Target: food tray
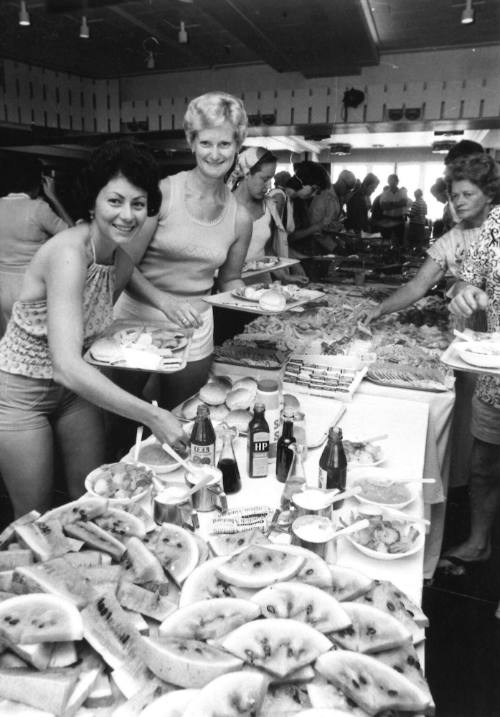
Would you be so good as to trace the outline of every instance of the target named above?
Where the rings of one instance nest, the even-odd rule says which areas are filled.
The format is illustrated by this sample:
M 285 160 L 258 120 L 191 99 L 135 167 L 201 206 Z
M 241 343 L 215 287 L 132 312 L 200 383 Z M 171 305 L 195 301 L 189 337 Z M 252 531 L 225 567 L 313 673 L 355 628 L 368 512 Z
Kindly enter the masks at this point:
M 232 291 L 225 292 L 209 296 L 203 297 L 206 302 L 223 308 L 234 309 L 251 313 L 263 315 L 273 315 L 295 309 L 324 296 L 324 292 L 315 290 L 302 289 L 301 297 L 287 302 L 285 309 L 278 311 L 268 310 L 261 308 L 257 302 L 252 301 L 234 296 Z
M 465 342 L 456 338 L 445 351 L 441 357 L 441 360 L 444 364 L 453 369 L 468 372 L 482 374 L 489 374 L 495 376 L 500 376 L 500 368 L 490 368 L 475 366 L 465 361 L 461 358 L 457 349 L 457 346 L 465 344 Z
M 306 355 L 292 354 L 285 367 L 284 381 L 294 385 L 292 389 L 298 392 L 311 394 L 320 396 L 336 398 L 342 401 L 350 401 L 367 371 L 367 367 L 355 357 L 343 356 Z
M 422 368 L 401 364 L 397 366 L 391 363 L 386 363 L 378 362 L 369 366 L 365 377 L 372 382 L 380 385 L 392 387 L 435 392 L 444 392 L 450 390 L 452 386 L 453 379 L 447 380 L 440 371 L 430 368 Z
M 192 329 L 182 329 L 173 324 L 153 321 L 142 322 L 125 320 L 119 320 L 112 323 L 98 338 L 83 356 L 88 363 L 98 366 L 110 367 L 129 370 L 134 370 L 163 373 L 170 373 L 178 371 L 185 367 L 192 336 Z M 106 360 L 92 355 L 92 347 L 99 339 L 109 339 L 116 343 L 117 355 Z
M 248 278 L 262 274 L 271 271 L 271 272 L 291 266 L 295 264 L 299 263 L 299 259 L 280 257 L 266 257 L 266 259 L 277 259 L 277 261 L 271 264 L 263 265 L 260 269 L 247 270 L 244 265 L 241 276 L 244 278 Z

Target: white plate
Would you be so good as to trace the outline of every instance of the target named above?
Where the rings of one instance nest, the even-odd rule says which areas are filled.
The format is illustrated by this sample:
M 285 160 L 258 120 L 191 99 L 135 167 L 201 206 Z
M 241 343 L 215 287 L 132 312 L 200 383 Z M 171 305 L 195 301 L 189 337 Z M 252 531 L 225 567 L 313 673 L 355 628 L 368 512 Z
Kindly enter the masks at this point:
M 500 342 L 494 341 L 473 341 L 455 344 L 456 350 L 462 360 L 474 366 L 485 368 L 500 368 Z M 496 353 L 486 353 L 491 350 Z
M 279 263 L 279 257 L 262 257 L 264 258 L 248 261 L 250 262 L 245 263 L 242 269 L 242 273 L 246 272 L 262 270 L 263 269 L 272 267 Z
M 423 525 L 413 521 L 411 516 L 407 516 L 408 526 L 412 526 L 419 533 L 409 550 L 403 553 L 387 553 L 371 549 L 364 545 L 356 541 L 354 533 L 345 536 L 354 547 L 362 553 L 369 557 L 379 560 L 390 561 L 404 558 L 412 555 L 423 549 L 425 541 L 425 530 Z M 403 522 L 402 516 L 393 513 L 390 509 L 382 506 L 370 505 L 366 503 L 361 504 L 358 510 L 350 510 L 349 513 L 352 517 L 344 515 L 345 522 L 351 523 L 355 520 L 359 520 L 368 515 L 382 515 L 384 520 L 391 520 L 397 522 Z
M 361 480 L 371 480 L 375 483 L 381 484 L 388 483 L 397 483 L 398 476 L 377 467 L 358 467 L 349 463 L 349 478 L 348 483 L 350 488 Z M 418 495 L 419 487 L 418 483 L 406 483 L 405 486 L 408 492 L 408 499 L 395 503 L 389 503 L 378 500 L 369 499 L 361 494 L 355 496 L 358 501 L 362 503 L 367 503 L 371 505 L 392 508 L 399 511 L 412 503 Z
M 138 474 L 138 477 L 144 477 L 146 482 L 141 491 L 131 495 L 120 497 L 111 497 L 95 491 L 94 488 L 96 481 L 102 477 L 108 478 L 118 476 L 116 488 L 124 477 L 125 479 L 125 469 L 122 462 L 117 463 L 105 464 L 95 469 L 88 474 L 85 479 L 85 489 L 92 495 L 107 499 L 109 502 L 110 506 L 116 507 L 120 505 L 125 505 L 129 503 L 138 503 L 149 499 L 153 485 L 154 473 L 148 466 L 141 464 L 137 464 L 134 466 L 127 466 L 126 470 L 130 475 Z
M 187 337 L 178 333 L 157 327 L 145 326 L 137 326 L 119 330 L 114 334 L 114 338 L 119 341 L 121 345 L 143 350 L 152 347 L 153 351 L 157 350 L 161 354 L 165 351 L 173 352 L 178 351 L 185 347 L 188 342 Z

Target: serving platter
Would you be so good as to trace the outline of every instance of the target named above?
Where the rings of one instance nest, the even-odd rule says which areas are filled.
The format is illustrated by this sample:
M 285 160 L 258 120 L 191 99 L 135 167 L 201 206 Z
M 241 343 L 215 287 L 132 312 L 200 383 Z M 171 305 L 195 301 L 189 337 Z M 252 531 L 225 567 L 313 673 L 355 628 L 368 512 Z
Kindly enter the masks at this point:
M 274 315 L 295 309 L 300 310 L 302 306 L 318 299 L 324 296 L 324 292 L 317 290 L 301 289 L 300 292 L 307 292 L 307 294 L 301 293 L 300 298 L 295 298 L 286 304 L 286 307 L 282 310 L 274 310 L 264 309 L 259 305 L 258 301 L 249 301 L 233 294 L 233 290 L 209 296 L 203 297 L 204 301 L 215 306 L 228 309 L 244 311 L 255 314 L 266 315 Z
M 470 342 L 459 339 L 455 339 L 444 352 L 441 357 L 441 361 L 447 366 L 456 370 L 474 373 L 485 373 L 500 377 L 500 356 L 490 356 L 483 354 L 478 354 L 465 347 L 472 343 L 472 349 L 476 343 L 483 347 L 488 345 L 488 340 Z M 491 343 L 498 343 L 498 334 L 495 333 L 496 341 Z

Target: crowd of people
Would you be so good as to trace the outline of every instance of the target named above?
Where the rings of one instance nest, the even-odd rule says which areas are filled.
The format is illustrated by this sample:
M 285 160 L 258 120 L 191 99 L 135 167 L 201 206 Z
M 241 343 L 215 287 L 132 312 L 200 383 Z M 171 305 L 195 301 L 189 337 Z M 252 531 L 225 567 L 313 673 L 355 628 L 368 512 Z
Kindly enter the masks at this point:
M 31 509 L 43 511 L 51 507 L 56 452 L 72 499 L 82 494 L 86 474 L 109 458 L 110 447 L 129 448 L 137 424 L 145 424 L 158 439 L 182 449 L 189 441 L 171 409 L 196 392 L 208 379 L 214 345 L 214 323 L 212 306 L 203 300 L 211 293 L 244 287 L 243 263 L 270 255 L 301 258 L 335 252 L 344 232 L 378 233 L 400 245 L 424 245 L 428 234 L 427 206 L 421 190 L 415 190 L 412 202 L 394 173 L 372 202 L 381 180 L 371 172 L 361 180 L 345 168 L 333 182 L 324 166 L 306 160 L 293 165 L 293 174 L 276 171 L 278 158 L 263 147 L 243 147 L 248 119 L 242 101 L 226 93 L 210 92 L 190 101 L 183 126 L 194 161 L 194 168 L 163 178 L 150 147 L 125 139 L 105 142 L 93 154 L 81 180 L 86 199 L 86 213 L 74 223 L 58 201 L 52 182 L 35 162 L 19 163 L 18 180 L 13 175 L 9 192 L 0 199 L 0 218 L 3 234 L 0 248 L 0 469 L 17 517 Z M 479 315 L 486 315 L 488 332 L 498 328 L 500 305 L 500 267 L 498 256 L 500 236 L 499 179 L 498 164 L 477 144 L 460 142 L 447 158 L 445 174 L 431 190 L 445 205 L 437 239 L 427 250 L 427 256 L 415 278 L 358 319 L 367 324 L 418 301 L 441 277 L 449 277 L 450 310 L 476 328 Z M 470 481 L 472 525 L 469 539 L 442 557 L 452 567 L 489 558 L 491 529 L 500 499 L 500 380 L 483 375 L 477 382 L 469 410 L 473 440 Z M 87 347 L 117 319 L 160 322 L 192 332 L 186 367 L 170 374 L 97 369 L 82 358 Z M 300 264 L 289 269 L 279 269 L 267 278 L 302 283 L 309 279 Z

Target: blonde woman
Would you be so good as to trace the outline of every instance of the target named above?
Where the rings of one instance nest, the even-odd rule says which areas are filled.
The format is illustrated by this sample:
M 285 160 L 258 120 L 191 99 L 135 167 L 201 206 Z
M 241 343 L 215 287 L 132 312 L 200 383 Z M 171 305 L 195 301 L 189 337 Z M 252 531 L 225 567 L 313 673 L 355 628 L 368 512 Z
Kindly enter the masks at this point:
M 191 100 L 185 115 L 184 124 L 186 138 L 196 161 L 194 168 L 166 178 L 160 184 L 162 203 L 158 217 L 150 222 L 140 241 L 131 248 L 130 254 L 137 268 L 115 312 L 116 317 L 144 321 L 153 320 L 170 321 L 184 328 L 192 328 L 194 332 L 186 368 L 174 374 L 161 375 L 159 382 L 159 405 L 173 407 L 198 390 L 206 381 L 213 353 L 213 315 L 211 306 L 202 299 L 211 293 L 217 272 L 217 288 L 223 292 L 243 285 L 240 277 L 250 238 L 252 223 L 247 211 L 238 203 L 225 183 L 246 134 L 247 116 L 242 102 L 234 96 L 219 92 L 211 92 Z M 148 374 L 135 375 L 126 379 L 135 381 L 134 390 L 141 392 Z

